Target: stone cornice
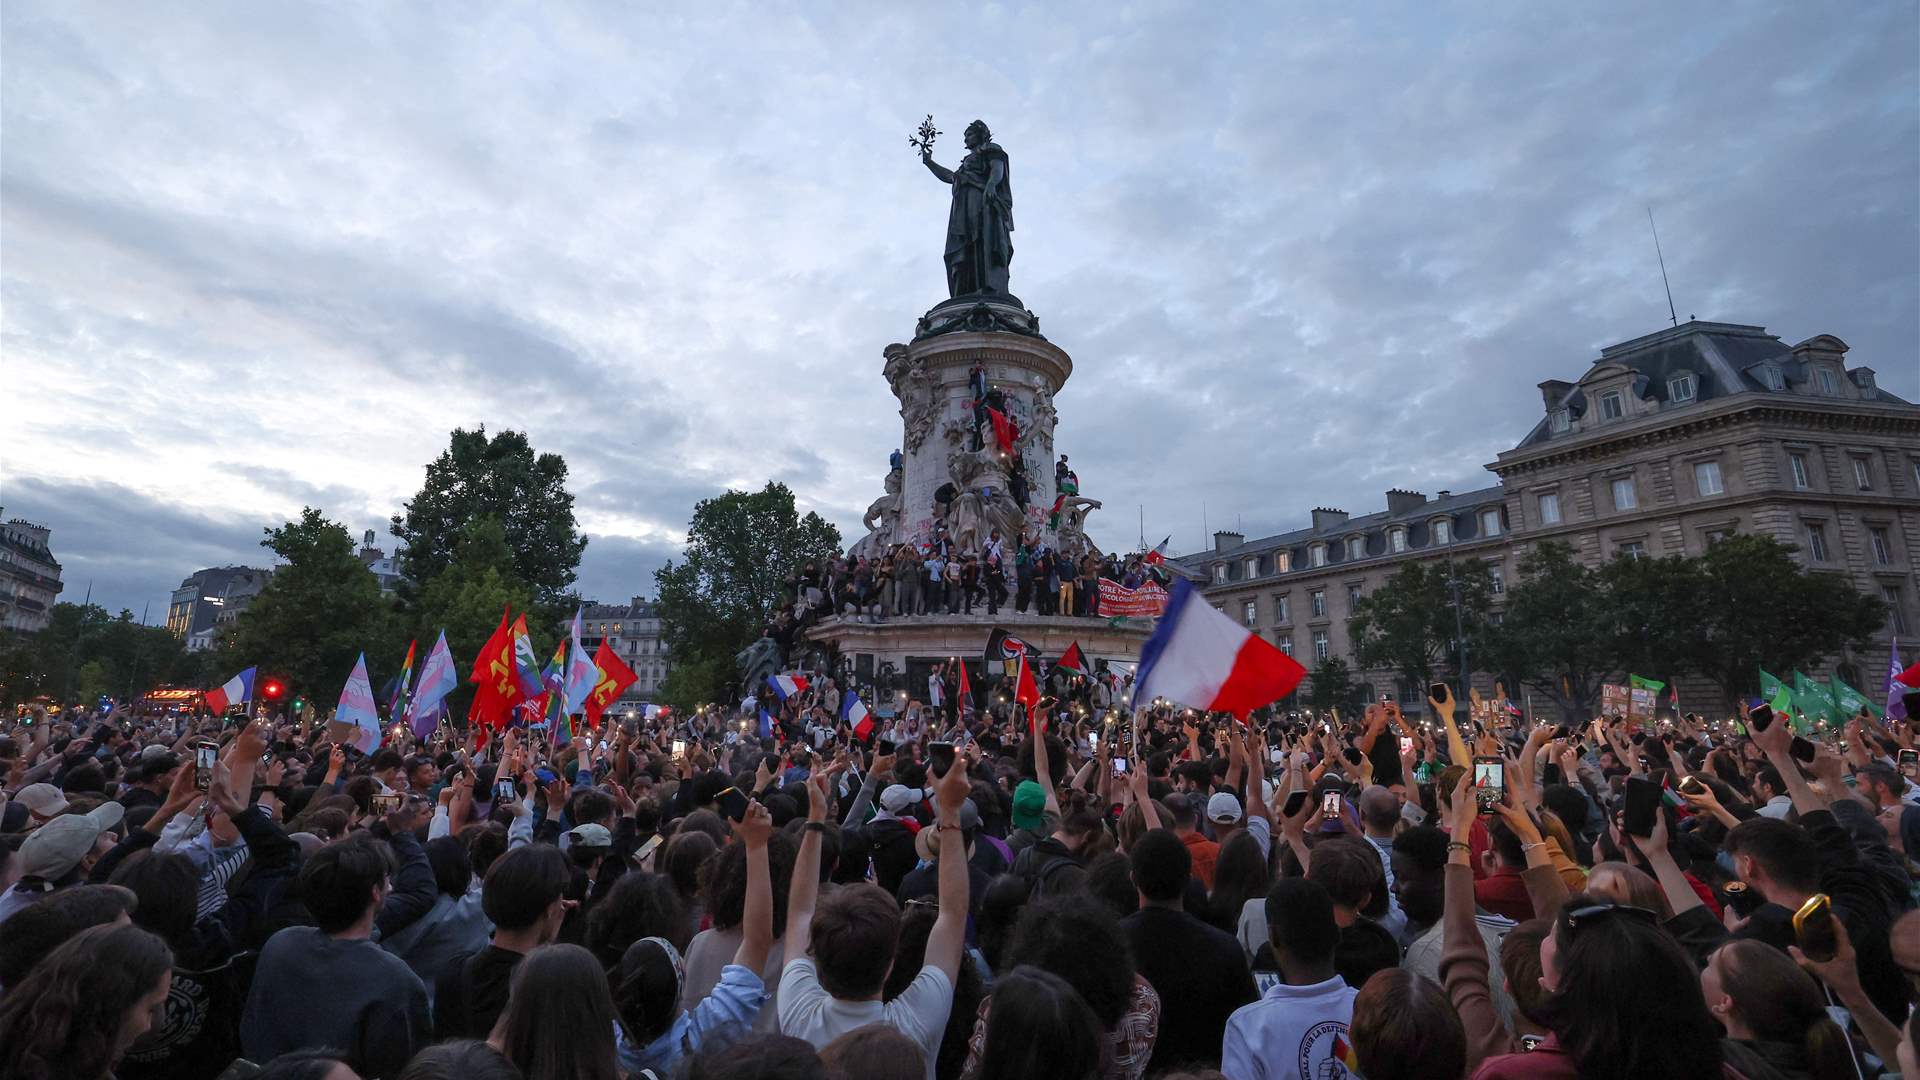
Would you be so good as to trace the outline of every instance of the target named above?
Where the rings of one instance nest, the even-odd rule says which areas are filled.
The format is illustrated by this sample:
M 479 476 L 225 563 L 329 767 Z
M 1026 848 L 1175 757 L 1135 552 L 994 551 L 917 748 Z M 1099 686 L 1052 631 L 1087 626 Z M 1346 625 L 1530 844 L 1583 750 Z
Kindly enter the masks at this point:
M 1802 429 L 1920 436 L 1920 407 L 1879 402 L 1836 401 L 1741 395 L 1687 414 L 1668 417 L 1650 417 L 1634 423 L 1614 425 L 1575 439 L 1552 440 L 1539 446 L 1505 452 L 1485 467 L 1506 481 L 1511 477 L 1559 465 L 1617 456 L 1631 451 L 1695 438 L 1731 428 L 1783 422 Z

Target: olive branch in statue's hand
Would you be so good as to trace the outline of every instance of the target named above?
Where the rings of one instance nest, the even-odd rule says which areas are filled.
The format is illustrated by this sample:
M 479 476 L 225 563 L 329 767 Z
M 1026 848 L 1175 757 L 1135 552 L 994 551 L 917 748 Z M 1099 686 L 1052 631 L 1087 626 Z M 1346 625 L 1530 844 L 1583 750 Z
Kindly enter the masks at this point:
M 932 146 L 935 140 L 942 132 L 934 128 L 930 114 L 929 113 L 919 126 L 916 132 L 908 137 L 909 145 L 918 148 L 923 158 L 930 156 Z

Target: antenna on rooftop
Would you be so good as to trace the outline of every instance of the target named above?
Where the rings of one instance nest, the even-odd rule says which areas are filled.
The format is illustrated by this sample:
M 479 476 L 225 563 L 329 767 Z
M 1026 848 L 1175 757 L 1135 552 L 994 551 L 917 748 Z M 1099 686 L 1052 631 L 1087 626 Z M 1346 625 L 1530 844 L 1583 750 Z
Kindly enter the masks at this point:
M 1653 216 L 1650 205 L 1647 208 L 1650 227 L 1656 247 L 1656 252 L 1662 274 L 1663 284 L 1669 304 L 1671 324 L 1677 327 L 1677 314 L 1675 310 L 1668 278 Z

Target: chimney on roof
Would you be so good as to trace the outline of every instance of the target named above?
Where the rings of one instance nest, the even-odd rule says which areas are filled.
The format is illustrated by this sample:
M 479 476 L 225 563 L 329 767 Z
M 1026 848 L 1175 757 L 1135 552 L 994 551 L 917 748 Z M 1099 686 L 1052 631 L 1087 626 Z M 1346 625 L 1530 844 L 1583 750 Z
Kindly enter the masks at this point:
M 1551 412 L 1559 407 L 1573 388 L 1573 384 L 1560 380 L 1546 380 L 1537 385 L 1541 392 L 1545 411 Z
M 1230 531 L 1217 531 L 1213 534 L 1216 552 L 1222 552 L 1241 545 L 1245 542 L 1244 534 Z
M 1396 488 L 1387 490 L 1386 496 L 1389 513 L 1397 515 L 1424 505 L 1428 499 L 1423 493 Z
M 642 606 L 647 602 L 645 598 L 640 596 L 633 596 L 631 602 L 631 606 L 637 608 Z
M 1321 507 L 1315 507 L 1312 512 L 1312 526 L 1316 532 L 1343 523 L 1348 520 L 1349 516 L 1347 512 L 1343 510 Z

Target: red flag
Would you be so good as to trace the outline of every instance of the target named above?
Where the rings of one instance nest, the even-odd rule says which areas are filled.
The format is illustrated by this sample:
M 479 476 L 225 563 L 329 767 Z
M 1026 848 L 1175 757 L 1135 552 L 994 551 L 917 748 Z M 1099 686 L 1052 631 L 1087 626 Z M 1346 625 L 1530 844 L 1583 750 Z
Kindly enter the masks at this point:
M 476 692 L 468 714 L 469 724 L 480 723 L 484 727 L 504 727 L 513 705 L 520 700 L 521 692 L 514 674 L 513 636 L 508 617 L 511 611 L 503 611 L 503 617 L 498 627 L 476 656 L 469 680 L 476 685 Z
M 959 677 L 958 686 L 959 700 L 964 710 L 970 710 L 973 706 L 971 691 L 966 665 L 964 661 L 958 661 Z M 962 717 L 964 721 L 964 712 Z
M 603 711 L 616 700 L 624 690 L 636 680 L 637 676 L 603 640 L 593 658 L 596 671 L 595 685 L 587 697 L 584 709 L 585 718 L 589 728 L 598 729 Z
M 1016 685 L 1015 700 L 1028 708 L 1030 713 L 1037 705 L 1040 699 L 1040 694 L 1029 663 L 1028 657 L 1023 653 L 1020 658 L 1020 667 Z
M 1018 426 L 1012 419 L 998 410 L 988 407 L 987 412 L 993 428 L 995 439 L 1002 454 L 1010 454 L 1018 437 Z
M 1068 648 L 1054 666 L 1073 671 L 1082 675 L 1086 674 L 1086 669 L 1084 657 L 1076 641 L 1068 646 Z

